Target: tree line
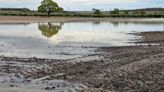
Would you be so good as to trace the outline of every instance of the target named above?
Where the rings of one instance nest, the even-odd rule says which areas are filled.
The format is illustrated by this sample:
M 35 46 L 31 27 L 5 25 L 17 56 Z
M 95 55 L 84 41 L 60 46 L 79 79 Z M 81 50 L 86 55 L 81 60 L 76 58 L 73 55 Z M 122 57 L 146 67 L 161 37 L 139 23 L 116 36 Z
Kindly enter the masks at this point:
M 103 15 L 103 11 L 102 11 L 99 9 L 97 9 L 93 8 L 92 11 L 93 11 L 93 15 L 87 15 L 86 13 L 86 16 L 112 16 L 110 17 L 114 16 L 123 17 L 126 15 L 126 16 L 130 16 L 135 15 L 134 17 L 137 17 L 138 14 L 138 17 L 145 17 L 142 15 L 153 17 L 152 14 L 146 14 L 148 13 L 147 12 L 140 10 L 136 10 L 132 11 L 128 10 L 120 10 L 117 8 L 116 8 L 109 12 L 109 14 Z M 46 11 L 48 17 L 49 16 L 50 16 L 52 12 L 60 12 L 64 10 L 62 7 L 61 7 L 55 2 L 51 0 L 44 0 L 40 3 L 42 4 L 38 7 L 38 12 L 43 12 L 45 13 Z M 77 15 L 82 16 L 85 14 L 74 14 L 75 17 Z M 155 17 L 160 17 L 159 15 L 161 14 L 153 14 L 153 15 L 157 16 Z M 73 14 L 68 14 L 70 13 L 64 15 L 69 16 Z M 163 14 L 162 15 L 163 17 Z
M 110 11 L 104 11 L 99 9 L 93 8 L 92 11 L 88 11 L 86 14 L 86 12 L 74 11 L 76 12 L 70 11 L 63 11 L 65 10 L 61 7 L 55 2 L 51 0 L 43 0 L 39 6 L 38 7 L 37 11 L 32 11 L 28 10 L 27 12 L 26 8 L 21 8 L 21 12 L 15 12 L 15 10 L 14 12 L 12 7 L 12 9 L 6 9 L 8 10 L 6 11 L 11 10 L 13 11 L 11 11 L 9 12 L 2 12 L 1 10 L 3 9 L 0 9 L 0 14 L 0 15 L 7 16 L 62 16 L 79 17 L 164 17 L 164 9 L 164 8 L 160 8 L 156 9 L 156 7 L 154 11 L 154 8 L 143 9 L 129 10 L 121 10 L 117 8 L 114 9 Z M 20 10 L 20 9 L 16 9 L 16 10 Z M 162 9 L 163 9 L 162 11 L 161 9 Z M 151 12 L 152 11 L 154 12 Z M 156 12 L 157 11 L 159 12 Z

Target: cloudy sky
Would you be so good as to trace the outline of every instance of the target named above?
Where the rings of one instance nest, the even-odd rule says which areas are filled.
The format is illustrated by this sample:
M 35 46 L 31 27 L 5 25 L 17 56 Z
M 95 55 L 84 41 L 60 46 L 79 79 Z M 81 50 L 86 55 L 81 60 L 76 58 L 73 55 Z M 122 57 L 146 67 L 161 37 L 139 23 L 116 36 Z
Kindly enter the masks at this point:
M 127 9 L 143 8 L 152 7 L 163 7 L 164 3 L 164 0 L 55 0 L 58 4 L 66 10 L 91 10 L 93 8 L 97 8 L 105 10 L 109 10 L 114 8 Z M 39 5 L 42 0 L 0 0 L 0 7 L 20 7 L 18 8 L 23 7 L 25 7 L 36 10 L 38 5 Z

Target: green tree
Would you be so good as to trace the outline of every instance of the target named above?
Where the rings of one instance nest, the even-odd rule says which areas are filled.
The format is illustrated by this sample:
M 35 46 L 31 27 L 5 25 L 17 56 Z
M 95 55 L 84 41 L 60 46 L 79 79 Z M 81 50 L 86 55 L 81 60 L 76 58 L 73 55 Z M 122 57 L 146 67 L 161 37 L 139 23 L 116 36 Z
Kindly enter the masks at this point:
M 98 9 L 91 9 L 95 12 L 93 13 L 99 15 L 101 14 L 101 11 Z
M 145 11 L 141 11 L 140 14 L 146 14 L 146 12 Z
M 100 9 L 93 8 L 93 10 L 92 8 L 93 14 L 100 15 L 101 15 L 101 13 Z
M 59 7 L 57 3 L 51 0 L 44 0 L 40 3 L 42 4 L 38 7 L 38 11 L 41 12 L 46 12 L 49 17 L 52 12 L 56 12 L 63 11 L 63 8 Z
M 117 8 L 116 8 L 110 13 L 115 14 L 119 14 L 120 12 L 121 11 Z
M 126 10 L 125 9 L 124 14 L 129 14 L 129 12 L 130 11 Z
M 133 11 L 133 15 L 135 15 L 139 14 L 139 11 Z

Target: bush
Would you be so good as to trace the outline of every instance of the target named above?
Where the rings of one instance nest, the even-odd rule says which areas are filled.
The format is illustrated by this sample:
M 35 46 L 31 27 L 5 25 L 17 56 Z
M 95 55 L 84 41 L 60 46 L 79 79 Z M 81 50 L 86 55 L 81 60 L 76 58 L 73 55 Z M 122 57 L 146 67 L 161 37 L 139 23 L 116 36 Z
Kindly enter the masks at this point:
M 98 9 L 97 8 L 94 12 L 94 14 L 101 15 L 101 11 Z
M 111 10 L 111 14 L 119 14 L 120 12 L 120 10 L 116 8 L 112 11 Z

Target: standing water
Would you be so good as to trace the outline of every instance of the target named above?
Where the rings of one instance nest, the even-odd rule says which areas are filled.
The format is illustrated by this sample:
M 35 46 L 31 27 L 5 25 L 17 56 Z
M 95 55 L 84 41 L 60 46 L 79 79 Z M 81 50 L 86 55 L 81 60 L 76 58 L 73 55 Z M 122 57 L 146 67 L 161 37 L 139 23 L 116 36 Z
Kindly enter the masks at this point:
M 135 38 L 136 39 L 140 38 L 140 37 L 129 33 L 139 32 L 152 31 L 164 31 L 164 24 L 160 23 L 155 23 L 135 22 L 68 22 L 64 23 L 25 23 L 20 24 L 14 23 L 4 24 L 0 24 L 0 55 L 10 56 L 15 57 L 33 57 L 53 59 L 71 59 L 75 58 L 82 57 L 86 55 L 92 54 L 96 47 L 104 47 L 119 46 L 123 46 L 134 45 L 130 42 L 133 42 Z

